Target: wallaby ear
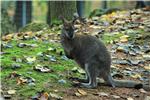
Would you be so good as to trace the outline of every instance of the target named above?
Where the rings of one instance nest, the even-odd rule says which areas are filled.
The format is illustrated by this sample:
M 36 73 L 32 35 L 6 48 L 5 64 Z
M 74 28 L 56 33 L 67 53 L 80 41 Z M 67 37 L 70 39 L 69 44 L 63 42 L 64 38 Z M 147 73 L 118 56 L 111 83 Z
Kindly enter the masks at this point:
M 67 23 L 67 21 L 63 16 L 59 16 L 59 19 L 62 20 L 63 24 Z
M 72 22 L 74 25 L 75 22 L 79 17 L 78 13 L 74 13 Z

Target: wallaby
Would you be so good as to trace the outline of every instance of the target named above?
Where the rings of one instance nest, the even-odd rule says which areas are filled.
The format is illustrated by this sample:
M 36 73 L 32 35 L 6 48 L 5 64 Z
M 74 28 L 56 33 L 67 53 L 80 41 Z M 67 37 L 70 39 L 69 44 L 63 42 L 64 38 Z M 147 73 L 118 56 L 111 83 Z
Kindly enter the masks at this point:
M 95 88 L 97 87 L 97 83 L 96 79 L 97 77 L 102 78 L 106 81 L 106 84 L 111 86 L 114 87 L 123 87 L 134 88 L 136 87 L 143 88 L 146 90 L 150 90 L 150 86 L 137 82 L 129 80 L 117 80 L 113 79 L 110 73 L 111 59 L 111 57 L 105 46 L 102 41 L 93 36 L 87 35 L 83 35 L 75 34 L 75 29 L 74 24 L 76 19 L 72 20 L 74 21 L 69 21 L 62 17 L 61 17 L 63 24 L 63 25 L 60 37 L 61 39 L 61 43 L 63 47 L 65 54 L 68 58 L 75 60 L 78 64 L 79 66 L 85 70 L 87 76 L 86 81 L 87 79 L 87 83 L 81 83 L 82 86 L 88 88 Z

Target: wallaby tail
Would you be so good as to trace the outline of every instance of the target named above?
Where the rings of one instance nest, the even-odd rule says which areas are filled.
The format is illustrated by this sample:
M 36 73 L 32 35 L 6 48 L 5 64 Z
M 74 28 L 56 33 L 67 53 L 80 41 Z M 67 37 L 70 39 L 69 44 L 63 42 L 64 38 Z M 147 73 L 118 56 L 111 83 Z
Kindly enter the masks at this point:
M 142 88 L 147 91 L 150 91 L 150 85 L 146 85 L 139 82 L 128 80 L 118 80 L 114 79 L 112 80 L 114 85 L 114 86 L 119 87 L 133 88 L 137 89 L 141 89 Z
M 139 82 L 128 80 L 119 80 L 113 79 L 113 82 L 116 87 L 121 87 L 134 88 L 137 86 L 141 86 L 144 85 Z

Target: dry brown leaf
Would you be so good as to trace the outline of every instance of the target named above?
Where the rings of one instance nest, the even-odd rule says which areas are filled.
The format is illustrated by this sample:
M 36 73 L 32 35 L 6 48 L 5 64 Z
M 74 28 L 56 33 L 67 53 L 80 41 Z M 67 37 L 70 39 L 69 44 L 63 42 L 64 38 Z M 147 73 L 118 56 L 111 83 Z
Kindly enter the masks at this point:
M 21 85 L 27 82 L 27 79 L 25 79 L 21 77 L 17 78 L 17 85 Z
M 82 96 L 79 92 L 75 92 L 75 96 L 79 96 L 78 97 Z
M 44 92 L 39 99 L 40 100 L 48 100 L 49 98 L 49 94 L 46 92 Z
M 78 91 L 81 95 L 85 96 L 83 95 L 87 95 L 87 92 L 83 91 L 85 90 L 79 89 L 78 90 Z
M 9 34 L 7 35 L 2 37 L 2 40 L 5 41 L 9 41 L 13 38 L 14 34 Z
M 142 78 L 140 74 L 136 73 L 138 74 L 132 75 L 131 76 L 131 77 L 137 79 L 138 78 Z
M 128 35 L 124 35 L 120 37 L 120 42 L 128 42 L 129 35 L 128 37 Z
M 143 67 L 147 70 L 150 70 L 150 66 L 145 66 Z

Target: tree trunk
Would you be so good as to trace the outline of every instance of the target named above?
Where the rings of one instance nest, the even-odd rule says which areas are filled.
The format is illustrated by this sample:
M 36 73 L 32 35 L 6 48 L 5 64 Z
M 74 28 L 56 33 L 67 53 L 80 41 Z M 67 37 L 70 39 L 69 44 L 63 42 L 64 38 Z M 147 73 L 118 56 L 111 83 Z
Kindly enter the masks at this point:
M 102 1 L 102 7 L 103 9 L 107 9 L 107 1 Z
M 48 24 L 50 24 L 57 23 L 59 19 L 58 17 L 60 16 L 60 15 L 65 17 L 66 19 L 71 20 L 73 16 L 73 15 L 76 11 L 76 1 L 49 1 L 48 7 L 49 5 L 48 9 L 49 7 L 48 11 L 49 9 L 48 13 L 49 17 L 48 15 L 47 20 Z
M 16 24 L 18 30 L 19 28 L 24 26 L 28 23 L 31 22 L 32 16 L 32 1 L 16 1 L 16 7 L 14 21 Z
M 47 5 L 48 3 L 47 7 L 48 5 L 47 17 L 47 24 L 50 24 L 51 23 L 50 16 L 50 1 L 46 1 L 48 2 Z
M 76 3 L 77 7 L 77 11 L 80 17 L 85 17 L 83 16 L 84 14 L 84 1 L 77 1 L 77 5 Z
M 137 1 L 136 8 L 141 8 L 145 7 L 144 1 Z

